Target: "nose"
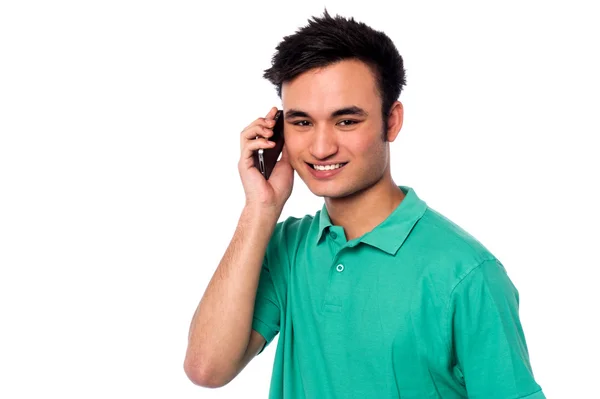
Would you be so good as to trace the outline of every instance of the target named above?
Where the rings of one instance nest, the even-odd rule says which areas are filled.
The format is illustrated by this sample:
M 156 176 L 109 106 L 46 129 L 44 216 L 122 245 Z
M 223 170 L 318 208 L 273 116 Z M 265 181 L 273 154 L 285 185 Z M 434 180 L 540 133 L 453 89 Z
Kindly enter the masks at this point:
M 327 158 L 337 153 L 338 150 L 337 139 L 334 132 L 326 126 L 314 129 L 314 134 L 311 141 L 311 145 L 309 149 L 311 155 L 318 159 L 322 160 Z

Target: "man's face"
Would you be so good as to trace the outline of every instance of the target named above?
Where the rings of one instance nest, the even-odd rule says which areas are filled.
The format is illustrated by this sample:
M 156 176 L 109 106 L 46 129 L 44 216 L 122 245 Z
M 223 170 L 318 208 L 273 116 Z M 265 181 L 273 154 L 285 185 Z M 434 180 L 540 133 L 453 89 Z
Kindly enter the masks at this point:
M 285 117 L 285 143 L 291 164 L 314 195 L 332 198 L 346 197 L 371 186 L 381 180 L 389 165 L 388 143 L 383 140 L 384 125 L 381 112 L 381 99 L 378 93 L 375 78 L 367 65 L 359 61 L 345 60 L 329 66 L 305 72 L 282 86 L 282 99 Z

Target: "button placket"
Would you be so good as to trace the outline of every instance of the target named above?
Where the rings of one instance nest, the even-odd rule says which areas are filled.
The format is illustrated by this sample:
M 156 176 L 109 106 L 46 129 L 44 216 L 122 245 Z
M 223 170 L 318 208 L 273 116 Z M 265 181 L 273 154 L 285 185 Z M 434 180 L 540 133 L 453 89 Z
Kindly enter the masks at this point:
M 344 307 L 343 304 L 347 302 L 346 293 L 348 284 L 350 284 L 349 277 L 345 275 L 347 271 L 344 262 L 336 259 L 330 267 L 331 272 L 329 282 L 328 291 L 324 299 L 324 311 L 327 313 L 338 313 L 342 312 Z
M 329 280 L 323 302 L 323 312 L 330 314 L 343 312 L 344 306 L 348 300 L 348 292 L 351 281 L 351 275 L 344 259 L 344 255 L 348 249 L 343 232 L 337 232 L 330 230 L 328 240 L 330 246 L 332 257 L 329 269 Z

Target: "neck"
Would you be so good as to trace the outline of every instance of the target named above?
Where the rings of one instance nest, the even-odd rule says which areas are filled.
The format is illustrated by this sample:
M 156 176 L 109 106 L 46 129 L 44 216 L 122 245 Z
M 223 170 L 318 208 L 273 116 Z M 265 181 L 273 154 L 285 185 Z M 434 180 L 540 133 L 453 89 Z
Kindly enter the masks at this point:
M 375 184 L 359 192 L 343 198 L 326 198 L 325 201 L 328 213 L 333 224 L 344 228 L 347 240 L 351 240 L 360 236 L 372 230 L 387 218 L 402 201 L 405 195 L 388 175 L 383 178 Z

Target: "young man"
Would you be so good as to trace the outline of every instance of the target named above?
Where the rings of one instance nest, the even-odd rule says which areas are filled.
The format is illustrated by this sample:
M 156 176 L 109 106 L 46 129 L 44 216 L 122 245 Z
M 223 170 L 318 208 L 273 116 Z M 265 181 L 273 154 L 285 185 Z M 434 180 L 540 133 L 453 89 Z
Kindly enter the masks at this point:
M 217 387 L 227 384 L 279 333 L 271 384 L 270 398 L 466 398 L 539 399 L 545 397 L 533 376 L 518 313 L 518 294 L 500 261 L 472 236 L 431 208 L 409 187 L 395 185 L 390 172 L 390 143 L 397 137 L 403 122 L 403 106 L 397 99 L 405 82 L 403 60 L 389 37 L 351 19 L 332 17 L 326 13 L 281 42 L 265 77 L 275 84 L 283 103 L 285 144 L 283 155 L 267 181 L 253 165 L 252 153 L 260 148 L 269 149 L 275 108 L 249 125 L 241 134 L 241 156 L 238 167 L 247 200 L 234 235 L 192 319 L 184 368 L 190 379 L 200 386 Z M 313 217 L 292 218 L 276 223 L 292 190 L 294 169 L 314 195 L 324 197 L 324 208 Z

